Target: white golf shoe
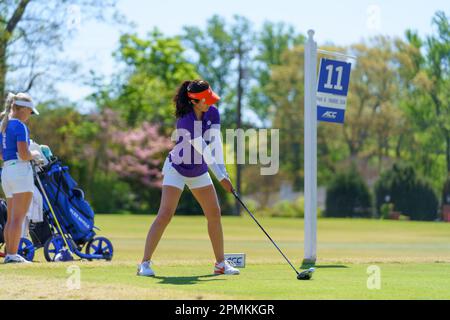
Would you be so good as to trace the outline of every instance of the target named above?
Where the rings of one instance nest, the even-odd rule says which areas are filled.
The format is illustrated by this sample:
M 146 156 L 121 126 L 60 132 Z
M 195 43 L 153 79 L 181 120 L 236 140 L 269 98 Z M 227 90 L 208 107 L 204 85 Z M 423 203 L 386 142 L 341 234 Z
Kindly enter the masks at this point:
M 226 260 L 219 263 L 215 262 L 214 274 L 219 275 L 221 274 L 226 275 L 238 275 L 241 273 L 240 272 L 236 267 L 235 269 L 235 265 L 233 262 Z
M 151 267 L 152 263 L 151 261 L 145 261 L 138 265 L 137 275 L 140 276 L 152 277 L 155 276 L 155 272 L 153 271 Z
M 22 263 L 28 264 L 32 263 L 21 256 L 17 254 L 14 255 L 7 255 L 4 260 L 4 264 L 15 263 Z

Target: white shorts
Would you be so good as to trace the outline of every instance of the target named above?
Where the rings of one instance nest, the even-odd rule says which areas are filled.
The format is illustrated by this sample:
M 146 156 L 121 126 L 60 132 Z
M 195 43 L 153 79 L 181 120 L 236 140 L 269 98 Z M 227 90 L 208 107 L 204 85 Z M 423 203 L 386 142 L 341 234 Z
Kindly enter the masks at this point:
M 5 161 L 2 171 L 1 178 L 1 184 L 6 198 L 12 198 L 14 194 L 21 193 L 30 192 L 34 192 L 34 181 L 33 172 L 30 162 L 15 160 Z
M 176 187 L 184 191 L 185 184 L 191 189 L 201 188 L 213 184 L 212 180 L 208 172 L 200 176 L 196 177 L 186 177 L 182 175 L 173 167 L 168 158 L 166 158 L 162 172 L 164 178 L 162 184 Z

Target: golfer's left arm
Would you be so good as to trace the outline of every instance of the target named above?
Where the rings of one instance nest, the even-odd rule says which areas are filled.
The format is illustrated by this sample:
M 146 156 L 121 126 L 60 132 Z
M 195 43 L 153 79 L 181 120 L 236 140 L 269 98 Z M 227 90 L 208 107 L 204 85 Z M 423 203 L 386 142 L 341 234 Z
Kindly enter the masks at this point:
M 214 138 L 214 142 L 208 145 L 203 137 L 198 137 L 190 141 L 196 151 L 203 155 L 206 163 L 226 191 L 231 192 L 233 189 L 229 176 L 224 163 L 223 150 L 223 144 L 221 139 L 220 130 L 220 124 L 213 124 L 210 130 L 213 134 Z M 211 147 L 214 144 L 215 155 L 213 157 Z

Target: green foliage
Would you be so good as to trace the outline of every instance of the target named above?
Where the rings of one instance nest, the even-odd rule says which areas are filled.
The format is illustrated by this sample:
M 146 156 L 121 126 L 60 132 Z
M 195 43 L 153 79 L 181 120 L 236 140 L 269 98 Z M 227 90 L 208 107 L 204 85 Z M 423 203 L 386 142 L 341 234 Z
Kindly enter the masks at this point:
M 130 185 L 111 175 L 106 175 L 99 173 L 94 177 L 92 192 L 86 195 L 96 213 L 113 213 L 137 210 L 134 204 L 135 200 Z
M 336 174 L 331 180 L 327 190 L 325 217 L 371 217 L 371 205 L 372 201 L 370 192 L 365 182 L 357 171 L 353 168 L 347 172 L 345 172 Z
M 226 128 L 236 127 L 242 119 L 241 115 L 235 116 L 238 110 L 238 106 L 252 108 L 256 106 L 244 104 L 249 95 L 250 83 L 253 79 L 255 36 L 252 23 L 244 16 L 234 15 L 231 23 L 229 23 L 222 17 L 215 15 L 207 21 L 206 28 L 202 29 L 192 26 L 184 27 L 183 42 L 195 53 L 191 60 L 201 77 L 208 81 L 222 98 L 219 104 L 222 111 L 222 123 Z
M 292 201 L 284 200 L 276 203 L 269 211 L 271 212 L 270 216 L 274 217 L 278 217 L 303 218 L 304 216 L 304 198 L 299 196 L 296 200 Z
M 119 111 L 129 126 L 133 127 L 145 121 L 157 123 L 166 129 L 168 133 L 172 131 L 174 118 L 174 108 L 172 100 L 178 86 L 184 81 L 198 77 L 194 67 L 185 57 L 185 50 L 178 37 L 165 37 L 156 29 L 148 34 L 147 39 L 142 39 L 133 34 L 123 34 L 120 39 L 120 48 L 115 54 L 116 60 L 125 64 L 125 69 L 120 71 L 109 86 L 100 88 L 94 97 L 101 106 L 108 106 Z
M 176 212 L 177 215 L 203 215 L 202 210 L 189 188 L 185 187 L 185 188 L 180 198 L 180 199 Z
M 243 108 L 256 114 L 263 126 L 280 129 L 280 173 L 273 177 L 262 177 L 251 167 L 243 168 L 242 193 L 256 195 L 257 203 L 263 207 L 284 180 L 291 180 L 296 191 L 303 189 L 303 95 L 304 37 L 287 24 L 267 22 L 257 31 L 247 18 L 237 16 L 230 22 L 219 16 L 212 16 L 205 28 L 185 27 L 181 37 L 167 37 L 155 29 L 142 39 L 131 32 L 120 37 L 120 46 L 115 54 L 118 64 L 117 72 L 107 86 L 97 85 L 98 92 L 94 95 L 100 114 L 110 107 L 120 114 L 120 125 L 97 118 L 93 114 L 83 114 L 74 107 L 61 102 L 56 106 L 40 106 L 41 116 L 30 121 L 31 136 L 39 142 L 48 145 L 71 169 L 72 174 L 91 198 L 97 210 L 108 212 L 116 210 L 157 211 L 161 190 L 157 187 L 144 188 L 116 176 L 108 170 L 111 152 L 119 150 L 119 157 L 125 154 L 110 142 L 117 132 L 129 132 L 147 122 L 160 125 L 159 133 L 168 137 L 174 127 L 172 95 L 183 80 L 201 77 L 209 81 L 221 97 L 221 112 L 224 129 L 237 126 L 236 106 L 239 99 Z M 450 192 L 450 181 L 444 182 L 450 171 L 450 77 L 450 27 L 448 15 L 438 11 L 432 19 L 433 33 L 422 39 L 416 32 L 407 31 L 404 40 L 379 36 L 346 48 L 328 46 L 323 48 L 334 51 L 348 51 L 358 57 L 353 67 L 345 127 L 326 124 L 318 126 L 318 179 L 320 185 L 330 181 L 331 197 L 327 212 L 339 215 L 370 216 L 370 196 L 362 180 L 349 174 L 335 174 L 350 161 L 369 166 L 359 171 L 372 179 L 394 162 L 410 162 L 414 168 L 414 174 L 405 169 L 397 180 L 384 176 L 379 186 L 383 192 L 395 189 L 398 195 L 393 210 L 384 204 L 382 195 L 377 195 L 377 212 L 385 217 L 392 210 L 404 212 L 414 219 L 434 219 L 437 206 L 433 189 L 445 195 Z M 261 210 L 270 215 L 293 215 L 299 212 L 300 204 L 281 201 L 271 208 Z M 184 192 L 178 212 L 197 214 L 202 211 L 189 192 Z M 214 181 L 224 214 L 231 213 L 233 198 Z M 147 150 L 157 142 L 151 139 L 150 144 L 139 148 Z M 107 198 L 108 184 L 115 199 Z M 228 169 L 233 178 L 236 172 L 233 164 Z M 139 154 L 133 149 L 128 155 L 135 157 Z M 255 127 L 248 121 L 242 127 Z M 48 43 L 61 43 L 60 39 L 54 39 Z M 429 181 L 418 178 L 415 171 Z M 55 35 L 63 32 L 54 28 Z M 9 58 L 7 67 L 14 65 Z M 420 194 L 420 201 L 412 195 Z M 25 36 L 15 32 L 14 37 Z M 3 68 L 0 73 L 12 70 Z M 0 15 L 10 17 L 10 12 Z M 30 27 L 29 34 L 36 30 Z M 137 165 L 128 165 L 133 170 Z M 31 20 L 25 25 L 36 23 Z
M 450 175 L 449 175 L 443 189 L 442 196 L 442 204 L 445 204 L 450 205 Z
M 304 140 L 303 132 L 304 120 L 303 107 L 304 101 L 303 92 L 304 76 L 303 71 L 304 58 L 303 60 L 304 52 L 303 48 L 295 48 L 292 50 L 284 53 L 283 58 L 284 64 L 279 66 L 273 66 L 271 73 L 271 80 L 266 87 L 266 93 L 269 97 L 275 110 L 273 118 L 273 128 L 280 128 L 280 165 L 281 171 L 285 173 L 293 183 L 295 191 L 303 189 L 303 148 Z
M 207 21 L 205 31 L 195 26 L 188 26 L 184 27 L 184 31 L 182 36 L 182 40 L 185 45 L 196 53 L 196 57 L 193 62 L 199 74 L 210 83 L 216 93 L 224 99 L 226 95 L 232 94 L 234 88 L 227 81 L 232 71 L 231 65 L 234 58 L 234 53 L 232 49 L 232 36 L 227 29 L 227 25 L 225 19 L 216 14 Z
M 66 164 L 70 167 L 71 174 L 80 185 L 85 188 L 86 194 L 90 194 L 91 168 L 92 161 L 94 158 L 92 145 L 99 131 L 98 124 L 89 120 L 89 115 L 84 115 L 78 112 L 74 106 L 63 106 L 55 107 L 39 104 L 40 117 L 33 117 L 29 123 L 30 133 L 31 138 L 40 144 L 48 145 L 54 154 Z
M 275 111 L 270 108 L 274 101 L 270 91 L 266 88 L 270 84 L 272 71 L 274 66 L 279 66 L 287 64 L 284 58 L 286 51 L 298 46 L 303 45 L 305 38 L 302 34 L 297 34 L 293 26 L 281 22 L 277 23 L 269 22 L 265 22 L 257 36 L 257 40 L 258 54 L 255 59 L 256 64 L 254 74 L 257 84 L 252 87 L 249 96 L 249 104 L 263 122 L 269 120 Z
M 404 158 L 408 159 L 417 169 L 421 174 L 428 177 L 435 188 L 440 188 L 444 185 L 445 179 L 450 171 L 450 124 L 448 120 L 450 116 L 450 77 L 450 28 L 449 17 L 442 11 L 437 11 L 432 20 L 434 33 L 421 40 L 417 33 L 412 31 L 407 31 L 407 37 L 409 48 L 403 46 L 403 55 L 399 56 L 401 74 L 404 78 L 400 93 L 402 97 L 401 101 L 403 109 L 408 120 L 411 124 L 414 135 L 409 135 L 413 139 L 405 144 L 405 149 L 409 149 Z
M 407 216 L 412 220 L 434 221 L 437 217 L 438 203 L 438 199 L 434 191 L 429 182 L 417 176 L 415 169 L 410 165 L 405 165 L 395 164 L 392 169 L 383 173 L 375 185 L 376 203 L 377 212 L 380 213 L 381 207 L 384 203 L 388 202 L 394 204 L 394 210 L 398 211 Z
M 269 217 L 297 218 L 304 218 L 304 198 L 305 197 L 301 196 L 292 201 L 290 200 L 282 200 L 277 202 L 271 207 L 262 208 L 256 201 L 251 199 L 245 200 L 246 205 L 253 214 Z M 323 213 L 319 207 L 317 213 L 318 217 L 322 217 Z
M 391 203 L 383 203 L 380 208 L 380 218 L 383 219 L 388 219 L 390 214 L 394 209 L 394 205 Z

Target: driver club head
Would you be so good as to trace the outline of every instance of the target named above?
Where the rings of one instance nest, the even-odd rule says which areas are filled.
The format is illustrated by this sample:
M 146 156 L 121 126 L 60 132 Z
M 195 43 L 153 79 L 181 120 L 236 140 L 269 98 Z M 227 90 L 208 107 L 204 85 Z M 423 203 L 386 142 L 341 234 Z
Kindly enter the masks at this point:
M 297 277 L 298 280 L 309 280 L 311 279 L 313 274 L 315 270 L 316 269 L 312 267 L 307 270 L 300 272 Z

